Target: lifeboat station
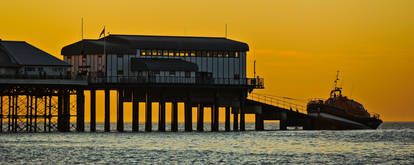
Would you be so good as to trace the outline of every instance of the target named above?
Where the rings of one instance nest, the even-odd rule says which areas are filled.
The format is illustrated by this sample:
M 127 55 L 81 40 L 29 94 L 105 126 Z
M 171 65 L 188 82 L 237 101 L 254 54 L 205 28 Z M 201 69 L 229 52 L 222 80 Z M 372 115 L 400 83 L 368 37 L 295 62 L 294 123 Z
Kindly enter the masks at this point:
M 144 123 L 145 132 L 149 132 L 155 130 L 166 131 L 166 106 L 169 105 L 171 109 L 171 121 L 169 130 L 178 131 L 178 116 L 184 115 L 184 131 L 194 131 L 192 124 L 196 124 L 196 131 L 204 131 L 204 108 L 211 108 L 211 132 L 219 131 L 219 110 L 225 110 L 224 131 L 245 131 L 245 114 L 255 114 L 255 130 L 264 130 L 264 120 L 280 120 L 280 129 L 284 130 L 291 126 L 312 129 L 311 119 L 304 112 L 304 108 L 281 98 L 269 95 L 256 94 L 252 91 L 264 88 L 264 78 L 246 76 L 246 59 L 249 48 L 248 44 L 222 37 L 155 36 L 141 35 L 109 35 L 99 39 L 86 39 L 73 43 L 62 48 L 63 61 L 25 42 L 9 41 L 0 41 L 0 111 L 1 132 L 45 132 L 58 131 L 63 132 L 76 131 L 81 132 L 85 131 L 85 99 L 90 99 L 90 132 L 96 131 L 96 111 L 104 112 L 104 132 L 114 131 L 110 125 L 110 116 L 116 116 L 116 131 L 139 131 L 139 124 Z M 132 123 L 132 130 L 124 130 L 124 102 L 132 102 Z M 110 113 L 110 91 L 116 91 L 117 95 L 116 115 Z M 152 127 L 152 103 L 158 103 L 158 129 Z M 104 109 L 96 109 L 96 91 L 104 91 Z M 184 114 L 178 114 L 178 103 L 184 104 Z M 145 121 L 139 121 L 139 111 L 145 111 Z M 90 98 L 85 98 L 85 91 L 90 91 Z M 144 103 L 146 108 L 140 109 L 139 103 Z M 195 123 L 192 117 L 195 111 L 197 118 Z

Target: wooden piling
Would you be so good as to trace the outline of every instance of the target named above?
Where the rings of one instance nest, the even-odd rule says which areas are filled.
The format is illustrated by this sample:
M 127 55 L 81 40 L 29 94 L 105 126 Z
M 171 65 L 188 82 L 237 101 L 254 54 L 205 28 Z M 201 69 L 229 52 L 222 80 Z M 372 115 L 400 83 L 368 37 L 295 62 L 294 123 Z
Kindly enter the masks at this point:
M 91 132 L 95 132 L 96 130 L 96 91 L 95 89 L 91 89 L 90 92 L 90 130 Z
M 175 101 L 172 101 L 171 114 L 171 131 L 173 132 L 177 132 L 178 130 L 178 105 L 177 101 L 173 100 Z
M 3 132 L 3 96 L 0 96 L 0 132 Z
M 219 106 L 215 104 L 213 107 L 212 112 L 213 110 L 213 127 L 212 131 L 215 132 L 215 131 L 219 131 Z
M 261 114 L 257 114 L 256 112 L 255 117 L 255 129 L 256 131 L 260 131 L 264 130 L 264 122 L 263 118 Z
M 225 107 L 225 131 L 230 131 L 230 107 Z
M 238 113 L 238 108 L 236 108 L 232 107 L 232 109 L 233 113 L 232 111 L 233 117 L 233 131 L 238 131 L 238 117 L 239 111 Z
M 76 130 L 79 132 L 84 132 L 85 127 L 84 126 L 84 114 L 85 116 L 84 109 L 84 91 L 80 89 L 76 91 L 76 97 L 77 117 Z
M 34 108 L 34 132 L 37 132 L 37 116 L 38 118 L 37 112 L 38 104 L 38 100 L 37 96 L 34 96 L 35 101 L 34 105 L 35 103 Z M 16 97 L 16 101 L 17 103 L 17 99 Z M 17 115 L 17 110 L 16 113 Z
M 43 114 L 44 126 L 43 124 L 44 128 L 44 132 L 47 132 L 47 104 L 48 106 L 47 101 L 47 96 L 44 96 L 44 116 Z
M 118 100 L 117 104 L 118 102 L 117 115 L 117 131 L 122 132 L 124 131 L 124 124 L 123 117 L 124 105 L 123 107 L 124 99 L 124 91 L 125 93 L 124 89 L 119 89 L 118 92 Z
M 285 112 L 281 112 L 280 126 L 280 130 L 287 130 L 287 113 Z
M 105 132 L 109 132 L 110 130 L 110 91 L 109 89 L 105 89 L 105 111 L 104 126 L 104 130 Z
M 158 131 L 165 131 L 165 123 L 166 125 L 165 118 L 165 103 L 164 101 L 160 101 L 159 104 L 159 118 Z
M 145 122 L 145 131 L 147 132 L 151 132 L 152 130 L 152 102 L 150 96 L 150 91 L 147 91 L 146 94 L 146 105 Z
M 192 107 L 191 103 L 192 104 L 190 100 L 188 99 L 185 103 L 185 113 L 184 111 L 185 119 L 185 131 L 187 132 L 191 132 L 192 130 Z
M 202 104 L 198 104 L 197 111 L 197 131 L 203 131 L 204 126 L 203 122 L 204 124 L 204 106 Z
M 138 94 L 139 94 L 137 90 L 135 90 L 137 89 L 133 90 L 133 96 L 132 103 L 133 101 L 132 105 L 133 107 L 132 114 L 132 131 L 137 132 L 139 131 L 139 103 Z

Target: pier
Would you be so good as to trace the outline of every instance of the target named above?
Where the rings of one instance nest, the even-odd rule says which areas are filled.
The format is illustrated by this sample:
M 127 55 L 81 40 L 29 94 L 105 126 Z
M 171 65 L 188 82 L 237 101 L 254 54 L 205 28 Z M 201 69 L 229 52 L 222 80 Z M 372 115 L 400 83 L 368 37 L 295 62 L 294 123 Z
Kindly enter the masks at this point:
M 245 131 L 246 113 L 255 115 L 255 130 L 264 130 L 264 120 L 280 120 L 280 130 L 285 130 L 290 126 L 311 129 L 311 120 L 302 107 L 279 98 L 261 94 L 255 94 L 253 90 L 264 88 L 264 79 L 258 77 L 250 78 L 246 77 L 246 52 L 249 48 L 247 44 L 223 38 L 115 35 L 111 35 L 99 40 L 83 40 L 67 46 L 62 49 L 63 61 L 43 52 L 24 42 L 0 41 L 0 55 L 6 62 L 0 63 L 0 72 L 4 73 L 0 78 L 0 132 L 86 132 L 96 132 L 96 113 L 104 113 L 104 132 L 116 131 L 121 132 L 128 131 L 137 132 L 166 131 L 166 104 L 171 105 L 170 124 L 172 133 L 178 131 L 178 115 L 184 115 L 184 132 L 204 131 L 204 124 L 205 108 L 209 108 L 211 113 L 211 132 L 219 132 L 219 109 L 225 109 L 225 118 L 224 125 L 225 131 Z M 152 103 L 158 103 L 158 128 L 152 128 Z M 97 91 L 103 91 L 105 97 L 101 98 L 105 104 L 103 109 L 97 109 Z M 132 130 L 125 130 L 124 121 L 124 115 L 132 115 Z M 111 114 L 111 91 L 116 91 L 116 114 Z M 90 130 L 85 130 L 85 109 L 90 110 Z M 141 110 L 145 112 L 144 130 L 139 130 L 139 116 Z M 132 103 L 132 114 L 124 114 L 124 103 Z M 197 109 L 196 127 L 193 131 L 193 108 Z M 110 123 L 111 116 L 116 116 L 116 128 L 111 128 Z M 184 103 L 184 114 L 178 114 L 178 107 L 180 103 Z M 90 107 L 85 107 L 86 99 L 90 100 Z M 145 103 L 145 108 L 140 110 L 139 103 Z M 85 91 L 90 93 L 89 99 L 85 97 Z M 233 128 L 230 127 L 231 118 L 233 118 Z

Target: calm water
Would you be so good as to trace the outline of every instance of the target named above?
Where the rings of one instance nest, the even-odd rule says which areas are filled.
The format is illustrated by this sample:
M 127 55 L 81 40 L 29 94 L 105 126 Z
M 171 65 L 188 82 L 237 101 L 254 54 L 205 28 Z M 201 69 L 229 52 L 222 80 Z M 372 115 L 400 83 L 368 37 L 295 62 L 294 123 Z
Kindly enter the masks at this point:
M 95 163 L 110 164 L 129 164 L 133 163 L 162 164 L 204 164 L 208 163 L 219 164 L 266 164 L 289 163 L 307 164 L 311 163 L 344 164 L 414 164 L 414 123 L 385 123 L 377 130 L 335 131 L 304 131 L 300 130 L 278 131 L 270 131 L 222 132 L 218 133 L 206 132 L 194 132 L 190 133 L 182 132 L 174 133 L 170 132 L 136 133 L 42 133 L 0 134 L 0 164 L 16 163 L 59 164 Z M 277 123 L 266 124 L 266 129 L 277 129 Z M 248 123 L 246 127 L 250 129 L 254 129 L 254 124 Z

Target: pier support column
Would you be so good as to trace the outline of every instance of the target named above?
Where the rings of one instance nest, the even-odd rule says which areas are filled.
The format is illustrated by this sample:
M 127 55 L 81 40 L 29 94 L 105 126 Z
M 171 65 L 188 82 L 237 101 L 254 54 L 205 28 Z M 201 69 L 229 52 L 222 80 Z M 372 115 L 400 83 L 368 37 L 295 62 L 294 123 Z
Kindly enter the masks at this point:
M 44 123 L 44 132 L 47 132 L 47 117 L 48 115 L 47 113 L 48 109 L 47 111 L 48 104 L 47 100 L 49 100 L 47 98 L 49 97 L 45 96 L 44 97 L 44 117 L 43 115 Z M 26 119 L 27 121 L 27 118 Z
M 245 112 L 246 110 L 245 101 L 242 101 L 240 107 L 240 131 L 245 131 Z
M 26 95 L 26 132 L 30 132 L 30 129 L 29 128 L 31 123 L 29 123 L 31 115 L 30 114 L 30 96 L 28 95 Z
M 185 103 L 185 113 L 184 111 L 185 119 L 185 131 L 187 132 L 191 132 L 192 130 L 192 104 L 190 99 L 189 97 Z
M 204 118 L 204 106 L 202 104 L 198 104 L 197 111 L 197 131 L 203 131 L 204 125 L 203 126 L 204 120 L 203 120 Z
M 138 93 L 140 93 L 136 90 L 133 91 L 133 92 L 132 107 L 133 105 L 132 116 L 132 131 L 134 132 L 138 132 L 139 130 L 139 98 Z
M 281 115 L 280 124 L 280 130 L 287 130 L 287 113 L 285 112 L 281 112 L 280 115 Z
M 238 119 L 239 109 L 234 107 L 232 107 L 233 121 L 233 131 L 238 131 Z
M 62 116 L 63 118 L 63 92 L 60 91 L 58 97 L 58 115 L 57 124 L 57 128 L 59 132 L 63 132 L 62 127 L 63 121 Z
M 263 118 L 261 114 L 256 113 L 255 116 L 255 130 L 258 131 L 263 131 L 264 129 L 264 122 Z
M 84 109 L 84 90 L 77 90 L 77 108 L 77 117 L 76 130 L 79 132 L 84 132 L 85 127 L 84 124 L 84 114 L 85 116 Z
M 146 94 L 146 105 L 145 122 L 145 131 L 147 132 L 151 132 L 152 130 L 152 102 L 150 96 L 150 91 L 147 91 Z
M 215 132 L 219 131 L 219 107 L 216 103 L 213 107 L 212 112 L 213 110 L 213 127 L 212 131 Z
M 163 101 L 159 101 L 159 118 L 158 131 L 163 131 L 161 132 L 165 131 L 165 126 L 166 122 L 165 121 L 165 102 Z
M 230 107 L 226 107 L 225 110 L 225 131 L 230 131 Z
M 3 132 L 3 96 L 0 96 L 0 132 Z
M 118 92 L 118 100 L 117 117 L 117 131 L 122 132 L 124 131 L 124 122 L 123 117 L 124 105 L 123 107 L 124 99 L 124 91 L 125 93 L 124 89 L 119 89 Z
M 51 125 L 52 111 L 52 97 L 54 96 L 50 95 L 48 97 L 49 101 L 48 112 L 49 110 L 48 121 L 48 132 L 51 132 Z
M 178 130 L 178 106 L 177 101 L 173 100 L 175 101 L 172 101 L 171 110 L 171 131 L 173 132 L 177 132 Z
M 110 130 L 110 91 L 109 89 L 105 89 L 105 111 L 104 126 L 104 130 L 105 132 L 109 132 Z
M 63 118 L 62 125 L 62 132 L 69 132 L 70 130 L 70 96 L 69 91 L 65 91 L 64 94 L 63 103 L 63 107 L 62 120 Z M 36 118 L 36 103 L 35 104 L 35 120 Z M 37 99 L 35 96 L 35 103 Z M 36 124 L 36 119 L 35 122 Z
M 12 103 L 12 100 L 10 94 L 8 97 L 9 104 L 8 102 L 9 109 L 8 107 L 8 116 L 7 114 L 8 122 L 8 129 L 7 129 L 9 133 L 11 129 L 11 115 L 12 105 L 11 107 Z
M 210 109 L 212 110 L 210 111 L 211 121 L 210 123 L 211 129 L 209 130 L 213 131 L 214 129 L 214 106 L 215 108 L 214 104 L 213 107 L 212 105 Z
M 13 116 L 13 122 L 14 120 L 13 125 L 14 125 L 13 127 L 13 131 L 16 132 L 17 132 L 17 127 L 18 129 L 17 125 L 18 109 L 18 95 L 14 95 L 14 97 L 13 102 L 14 100 L 13 107 L 14 107 L 13 110 L 14 111 Z
M 91 89 L 90 92 L 90 115 L 91 113 L 90 118 L 90 130 L 91 132 L 95 132 L 96 130 L 96 91 L 95 89 Z
M 34 96 L 35 100 L 35 109 L 34 107 L 35 111 L 34 109 L 35 113 L 34 118 L 35 118 L 34 127 L 34 132 L 37 132 L 37 98 L 38 97 Z M 69 129 L 68 127 L 70 127 L 70 122 L 71 121 L 66 121 L 67 126 L 68 125 L 67 127 L 67 131 L 69 131 L 70 128 Z M 16 106 L 18 106 L 18 102 L 18 98 L 16 98 Z M 19 107 L 17 107 L 15 111 L 16 111 L 16 116 L 18 112 L 17 109 Z M 17 125 L 17 115 L 16 117 L 16 127 Z M 70 114 L 68 117 L 69 119 L 65 119 L 67 120 L 71 119 L 70 118 Z M 70 110 L 68 106 L 68 111 Z M 69 105 L 70 107 L 70 104 Z

